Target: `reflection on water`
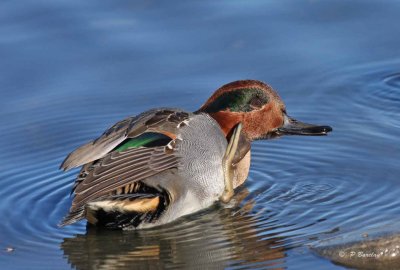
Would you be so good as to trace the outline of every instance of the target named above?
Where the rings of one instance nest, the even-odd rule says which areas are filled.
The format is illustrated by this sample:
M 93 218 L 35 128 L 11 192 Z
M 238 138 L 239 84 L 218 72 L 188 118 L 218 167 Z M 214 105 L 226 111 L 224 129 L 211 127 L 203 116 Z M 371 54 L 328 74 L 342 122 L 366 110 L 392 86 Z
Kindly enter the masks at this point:
M 359 230 L 378 228 L 385 222 L 400 220 L 399 160 L 400 112 L 400 61 L 398 52 L 400 37 L 397 33 L 399 3 L 394 1 L 383 5 L 374 1 L 298 1 L 254 2 L 243 4 L 237 1 L 167 4 L 149 1 L 134 2 L 118 1 L 21 2 L 7 1 L 2 4 L 0 31 L 0 124 L 0 269 L 90 269 L 182 267 L 207 268 L 342 269 L 328 261 L 314 256 L 307 247 L 313 241 Z M 86 227 L 84 221 L 61 229 L 57 226 L 72 202 L 69 194 L 77 171 L 62 173 L 57 169 L 65 155 L 82 143 L 94 138 L 117 121 L 153 107 L 163 106 L 180 107 L 190 110 L 196 110 L 216 88 L 230 81 L 247 78 L 266 81 L 276 88 L 286 104 L 289 115 L 303 121 L 331 125 L 335 131 L 326 137 L 286 137 L 276 140 L 255 142 L 252 149 L 252 165 L 249 179 L 235 198 L 236 202 L 228 206 L 219 205 L 205 211 L 156 229 L 131 232 L 104 231 Z
M 61 245 L 64 254 L 70 263 L 78 269 L 139 269 L 148 267 L 157 268 L 175 268 L 179 269 L 183 267 L 187 269 L 222 268 L 229 266 L 264 267 L 284 268 L 285 258 L 285 237 L 273 236 L 266 238 L 258 236 L 257 221 L 251 214 L 253 203 L 248 201 L 241 206 L 237 205 L 230 209 L 208 210 L 178 223 L 156 229 L 137 231 L 105 231 L 90 227 L 85 235 L 78 235 L 73 238 L 66 238 Z M 237 202 L 247 196 L 248 190 L 242 190 L 235 198 Z M 241 260 L 236 262 L 232 259 L 240 256 Z

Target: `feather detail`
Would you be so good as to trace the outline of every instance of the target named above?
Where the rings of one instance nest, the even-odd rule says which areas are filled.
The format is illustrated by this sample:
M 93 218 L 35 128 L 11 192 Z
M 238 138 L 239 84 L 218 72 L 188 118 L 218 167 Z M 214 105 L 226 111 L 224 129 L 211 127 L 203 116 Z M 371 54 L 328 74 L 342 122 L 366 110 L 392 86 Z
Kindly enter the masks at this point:
M 155 198 L 161 194 L 159 188 L 149 187 L 139 183 L 147 178 L 168 170 L 176 168 L 180 165 L 180 158 L 176 153 L 174 139 L 179 137 L 179 128 L 188 125 L 190 113 L 168 108 L 147 111 L 135 117 L 131 117 L 117 123 L 102 134 L 99 138 L 80 147 L 69 155 L 60 166 L 64 170 L 83 165 L 73 187 L 74 199 L 69 213 L 62 222 L 61 226 L 73 223 L 87 216 L 91 221 L 95 222 L 99 213 L 94 212 L 89 206 L 102 205 L 103 215 L 109 219 L 110 214 L 103 209 L 114 209 L 116 213 L 123 210 L 137 213 L 141 211 L 150 212 L 157 209 L 157 216 L 162 212 L 169 197 L 165 191 L 161 197 L 163 202 Z M 115 219 L 123 223 L 127 217 L 114 216 Z M 137 223 L 136 217 L 130 217 L 135 219 Z
M 165 153 L 165 147 L 156 147 L 154 148 L 138 148 L 129 149 L 123 152 L 114 152 L 109 154 L 102 160 L 91 170 L 87 172 L 85 178 L 75 187 L 75 197 L 70 211 L 74 211 L 89 202 L 105 195 L 132 182 L 139 181 L 168 169 L 176 168 L 179 162 L 179 158 L 174 153 L 170 154 Z
M 159 217 L 170 203 L 171 199 L 166 190 L 150 187 L 139 181 L 133 184 L 126 185 L 122 190 L 127 193 L 115 194 L 116 190 L 102 198 L 90 202 L 68 214 L 59 225 L 60 227 L 74 223 L 84 218 L 85 218 L 92 224 L 97 224 L 100 215 L 100 222 L 105 223 L 101 225 L 111 227 L 121 227 L 127 217 L 134 218 L 138 222 L 136 225 L 140 224 L 141 219 L 137 219 L 138 216 L 146 216 L 148 221 L 150 221 Z M 136 191 L 133 193 L 129 193 L 129 187 L 133 187 Z M 117 224 L 112 222 L 114 219 L 119 220 Z
M 150 110 L 135 117 L 130 117 L 117 123 L 103 133 L 99 138 L 84 145 L 71 152 L 61 164 L 60 169 L 66 170 L 86 164 L 102 158 L 108 153 L 112 151 L 127 139 L 137 137 L 147 132 L 158 133 L 168 137 L 172 139 L 176 138 L 179 131 L 179 127 L 190 118 L 190 114 L 178 109 L 164 108 Z
M 152 198 L 142 198 L 134 200 L 133 201 L 128 199 L 122 200 L 107 200 L 95 202 L 88 203 L 87 207 L 93 210 L 103 209 L 106 212 L 118 212 L 122 213 L 137 212 L 141 213 L 152 212 L 156 211 L 161 199 L 157 196 Z

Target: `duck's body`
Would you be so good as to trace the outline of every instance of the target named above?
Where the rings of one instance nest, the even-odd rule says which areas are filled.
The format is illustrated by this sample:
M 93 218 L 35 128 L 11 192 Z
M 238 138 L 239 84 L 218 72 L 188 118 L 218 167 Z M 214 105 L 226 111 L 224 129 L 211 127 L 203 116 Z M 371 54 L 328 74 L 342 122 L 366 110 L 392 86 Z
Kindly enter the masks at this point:
M 74 167 L 83 166 L 77 179 L 73 191 L 75 195 L 70 212 L 61 225 L 71 224 L 85 217 L 89 223 L 114 228 L 146 228 L 168 223 L 182 216 L 193 213 L 210 206 L 218 200 L 229 201 L 234 189 L 246 180 L 250 165 L 250 142 L 255 139 L 269 137 L 272 133 L 280 135 L 286 126 L 293 125 L 292 120 L 287 117 L 282 103 L 272 88 L 258 81 L 239 81 L 222 87 L 194 114 L 179 109 L 163 108 L 150 110 L 135 117 L 131 117 L 117 123 L 97 139 L 80 147 L 68 156 L 61 166 L 65 170 Z M 303 124 L 302 130 L 314 131 L 310 135 L 322 135 L 329 131 L 326 127 L 319 127 Z
M 224 190 L 224 182 L 222 162 L 227 146 L 227 141 L 217 122 L 207 114 L 202 113 L 194 114 L 178 109 L 165 108 L 151 110 L 134 117 L 126 119 L 118 123 L 108 130 L 97 140 L 81 147 L 76 152 L 72 153 L 64 163 L 63 167 L 68 168 L 86 164 L 82 169 L 76 183 L 75 190 L 75 197 L 70 215 L 65 219 L 63 224 L 68 224 L 85 217 L 93 224 L 99 223 L 108 227 L 147 227 L 167 223 L 181 216 L 189 214 L 208 207 L 218 200 Z M 91 157 L 82 155 L 83 152 L 92 153 Z M 96 160 L 87 163 L 91 158 Z M 105 151 L 100 151 L 99 147 Z

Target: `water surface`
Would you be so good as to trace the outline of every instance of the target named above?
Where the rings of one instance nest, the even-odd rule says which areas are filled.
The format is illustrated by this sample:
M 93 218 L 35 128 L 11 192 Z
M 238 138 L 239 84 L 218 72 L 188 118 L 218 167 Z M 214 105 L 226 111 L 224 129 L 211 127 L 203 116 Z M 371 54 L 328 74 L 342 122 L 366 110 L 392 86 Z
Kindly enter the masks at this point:
M 308 248 L 309 244 L 341 233 L 400 224 L 399 177 L 400 137 L 400 37 L 397 33 L 400 22 L 400 2 L 356 1 L 281 1 L 277 2 L 203 1 L 196 3 L 175 3 L 150 1 L 134 2 L 122 1 L 3 1 L 0 13 L 0 111 L 0 216 L 0 269 L 119 269 L 174 268 L 343 269 L 315 255 Z M 63 173 L 57 168 L 66 155 L 76 147 L 96 137 L 115 122 L 123 118 L 157 106 L 181 107 L 191 111 L 197 109 L 216 88 L 230 81 L 247 78 L 262 80 L 272 85 L 285 101 L 290 115 L 306 122 L 331 125 L 335 130 L 327 137 L 286 137 L 275 140 L 254 142 L 250 177 L 229 205 L 219 205 L 157 229 L 131 232 L 123 232 L 86 229 L 84 221 L 64 228 L 56 227 L 71 204 L 70 192 L 77 170 Z

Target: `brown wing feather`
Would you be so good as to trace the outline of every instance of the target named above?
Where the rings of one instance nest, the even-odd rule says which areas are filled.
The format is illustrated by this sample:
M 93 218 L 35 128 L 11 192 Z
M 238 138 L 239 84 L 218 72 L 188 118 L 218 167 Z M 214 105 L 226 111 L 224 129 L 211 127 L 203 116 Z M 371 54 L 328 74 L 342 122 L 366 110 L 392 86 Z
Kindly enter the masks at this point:
M 127 138 L 126 133 L 127 130 L 134 118 L 131 117 L 117 123 L 112 127 L 105 132 L 103 134 L 101 137 L 86 144 L 81 146 L 74 151 L 70 153 L 62 163 L 60 167 L 61 169 L 66 170 L 76 167 L 80 166 L 93 161 L 99 159 L 116 147 L 119 144 Z
M 77 184 L 75 190 L 75 197 L 71 209 L 72 212 L 89 202 L 110 194 L 111 192 L 132 182 L 139 181 L 159 173 L 165 170 L 178 167 L 179 159 L 174 153 L 166 153 L 164 147 L 144 148 L 132 148 L 120 153 L 114 152 L 109 154 L 87 173 L 86 177 Z
M 167 148 L 163 146 L 153 147 L 132 148 L 121 152 L 110 152 L 126 139 L 139 136 L 145 132 L 158 132 L 171 137 L 174 140 L 179 133 L 178 129 L 189 119 L 190 114 L 177 109 L 172 109 L 166 108 L 151 110 L 143 113 L 135 117 L 131 117 L 117 123 L 112 127 L 103 133 L 101 137 L 80 147 L 69 155 L 62 164 L 61 168 L 65 170 L 79 166 L 84 165 L 80 172 L 73 188 L 75 195 L 70 212 L 61 224 L 62 225 L 70 224 L 84 217 L 84 206 L 89 202 L 110 197 L 112 192 L 128 184 L 137 182 L 166 170 L 177 167 L 179 163 L 179 157 L 177 157 L 173 148 Z M 174 145 L 172 140 L 171 146 Z
M 103 157 L 121 143 L 128 138 L 133 138 L 142 134 L 145 132 L 158 132 L 175 139 L 178 129 L 189 117 L 189 113 L 183 111 L 179 109 L 167 108 L 155 109 L 147 111 L 135 117 L 130 117 L 117 123 L 107 130 L 98 138 L 78 148 L 67 156 L 61 165 L 60 168 L 64 170 L 80 166 L 99 159 Z

